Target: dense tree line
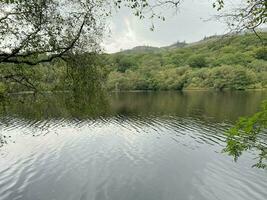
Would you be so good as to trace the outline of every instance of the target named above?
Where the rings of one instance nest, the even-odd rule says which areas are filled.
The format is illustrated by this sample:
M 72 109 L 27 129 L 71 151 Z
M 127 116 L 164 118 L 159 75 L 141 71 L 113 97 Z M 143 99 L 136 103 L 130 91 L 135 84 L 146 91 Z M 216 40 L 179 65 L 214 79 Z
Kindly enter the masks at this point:
M 24 64 L 19 65 L 11 64 L 1 64 L 1 70 L 2 80 L 0 84 L 1 91 L 14 92 L 28 90 L 68 90 L 74 87 L 75 83 L 82 82 L 92 83 L 96 80 L 98 85 L 106 86 L 109 90 L 175 90 L 188 89 L 211 88 L 220 90 L 225 89 L 246 89 L 265 88 L 267 84 L 267 66 L 266 49 L 253 34 L 249 34 L 226 39 L 210 38 L 195 44 L 191 44 L 181 48 L 171 49 L 163 48 L 155 52 L 136 52 L 132 53 L 128 51 L 109 55 L 85 54 L 77 57 L 77 55 L 67 61 L 57 60 L 50 63 L 43 63 L 30 67 L 25 67 Z M 266 34 L 262 34 L 262 38 L 266 38 Z M 104 84 L 107 78 L 107 85 Z M 85 81 L 77 81 L 81 79 Z
M 153 52 L 142 52 L 130 51 L 122 52 L 108 56 L 109 62 L 108 68 L 109 72 L 107 86 L 111 90 L 171 90 L 194 89 L 215 89 L 219 90 L 228 89 L 240 90 L 249 89 L 259 89 L 267 87 L 267 49 L 254 34 L 245 34 L 243 35 L 238 35 L 227 38 L 212 37 L 193 44 L 189 44 L 182 48 L 173 49 L 163 48 Z M 261 33 L 260 36 L 265 42 L 267 39 L 267 33 Z
M 92 90 L 95 86 L 98 88 L 103 87 L 109 90 L 172 90 L 195 89 L 213 89 L 220 90 L 229 89 L 238 90 L 267 88 L 267 49 L 261 43 L 254 34 L 247 34 L 223 38 L 212 37 L 193 44 L 188 44 L 181 48 L 161 48 L 156 51 L 128 51 L 112 54 L 102 54 L 86 53 L 79 55 L 69 56 L 68 60 L 57 59 L 49 63 L 41 63 L 37 65 L 29 67 L 24 64 L 1 64 L 0 69 L 1 78 L 0 87 L 0 93 L 8 92 L 27 91 L 81 90 Z M 267 33 L 262 33 L 261 37 L 266 40 L 267 38 Z

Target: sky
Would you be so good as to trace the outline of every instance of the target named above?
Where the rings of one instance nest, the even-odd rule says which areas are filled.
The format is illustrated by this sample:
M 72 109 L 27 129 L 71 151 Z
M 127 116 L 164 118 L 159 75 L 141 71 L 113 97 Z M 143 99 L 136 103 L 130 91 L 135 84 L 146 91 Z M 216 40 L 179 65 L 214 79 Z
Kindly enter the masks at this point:
M 117 52 L 121 50 L 130 49 L 136 46 L 141 46 L 143 45 L 160 47 L 169 45 L 179 41 L 193 42 L 201 40 L 206 36 L 210 36 L 216 34 L 222 34 L 227 32 L 227 28 L 225 24 L 216 20 L 214 16 L 219 13 L 212 7 L 212 3 L 215 0 L 184 0 L 180 6 L 177 13 L 172 9 L 166 9 L 161 12 L 166 17 L 165 21 L 156 20 L 154 23 L 155 27 L 154 31 L 150 31 L 151 23 L 150 19 L 141 20 L 136 17 L 127 9 L 122 9 L 113 15 L 111 19 L 108 20 L 108 25 L 110 29 L 110 33 L 105 38 L 103 43 L 104 51 L 110 53 Z

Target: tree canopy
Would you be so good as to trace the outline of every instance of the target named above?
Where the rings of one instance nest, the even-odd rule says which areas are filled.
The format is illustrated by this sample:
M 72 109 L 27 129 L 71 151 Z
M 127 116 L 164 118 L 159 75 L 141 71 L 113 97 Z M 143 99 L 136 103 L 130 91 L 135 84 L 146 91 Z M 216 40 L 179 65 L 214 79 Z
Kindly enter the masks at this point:
M 83 1 L 69 0 L 29 0 L 23 1 L 1 2 L 0 15 L 0 63 L 23 63 L 31 65 L 34 65 L 41 62 L 50 61 L 57 57 L 61 57 L 65 54 L 71 51 L 96 51 L 99 47 L 99 41 L 103 33 L 103 25 L 102 20 L 105 13 L 100 9 L 104 6 L 102 1 L 95 1 L 87 0 Z
M 267 22 L 267 0 L 247 0 L 242 3 L 237 6 L 232 10 L 225 12 L 219 17 L 221 17 L 225 18 L 229 26 L 230 27 L 235 30 L 240 31 L 246 29 L 250 29 L 254 30 Z M 213 3 L 213 7 L 220 11 L 225 7 L 225 0 L 215 0 L 217 1 Z
M 62 57 L 68 53 L 79 52 L 96 52 L 101 49 L 99 45 L 105 30 L 105 18 L 121 7 L 128 7 L 138 18 L 142 19 L 146 17 L 150 19 L 158 18 L 162 20 L 166 20 L 161 14 L 161 9 L 166 6 L 172 9 L 177 7 L 183 2 L 180 0 L 158 0 L 154 1 L 142 0 L 36 0 L 0 0 L 0 63 L 14 63 L 18 64 L 23 63 L 30 65 L 34 65 L 43 62 L 51 61 L 55 58 Z M 222 15 L 221 17 L 226 18 L 231 27 L 234 27 L 239 30 L 248 29 L 254 29 L 266 23 L 267 13 L 266 15 L 267 0 L 248 0 L 237 8 Z M 225 4 L 224 0 L 214 0 L 213 6 L 220 11 L 224 9 Z M 152 30 L 154 28 L 152 23 Z
M 264 141 L 264 132 L 266 132 L 267 124 L 267 102 L 265 101 L 262 105 L 261 111 L 254 114 L 253 116 L 240 118 L 236 123 L 234 127 L 233 127 L 226 133 L 227 139 L 227 147 L 223 150 L 229 154 L 229 155 L 233 156 L 235 161 L 241 156 L 243 152 L 248 150 L 255 149 L 259 152 L 257 158 L 257 163 L 254 164 L 253 167 L 262 168 L 267 168 L 267 148 L 266 144 L 261 141 Z
M 101 49 L 99 45 L 101 41 L 102 37 L 105 32 L 105 18 L 121 7 L 126 7 L 130 8 L 134 15 L 142 19 L 146 16 L 153 18 L 163 18 L 155 12 L 156 7 L 159 7 L 169 3 L 167 2 L 161 2 L 150 3 L 146 0 L 57 0 L 29 0 L 25 1 L 21 0 L 5 1 L 0 1 L 0 63 L 10 63 L 34 65 L 43 62 L 51 61 L 55 58 L 62 57 L 68 53 L 97 52 Z

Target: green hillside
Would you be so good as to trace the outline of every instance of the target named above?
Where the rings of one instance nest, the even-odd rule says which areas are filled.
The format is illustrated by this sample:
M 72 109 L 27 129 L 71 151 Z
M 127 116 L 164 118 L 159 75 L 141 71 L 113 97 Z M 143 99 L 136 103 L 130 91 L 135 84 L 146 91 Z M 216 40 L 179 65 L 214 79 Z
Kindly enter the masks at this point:
M 172 45 L 160 48 L 143 46 L 129 50 L 113 54 L 73 54 L 71 59 L 66 62 L 62 60 L 55 60 L 50 63 L 44 63 L 33 66 L 6 64 L 0 64 L 0 98 L 3 93 L 26 91 L 76 90 L 81 91 L 85 88 L 106 87 L 108 91 L 117 90 L 174 90 L 197 89 L 214 89 L 218 90 L 231 89 L 235 90 L 254 89 L 262 89 L 267 88 L 267 47 L 263 43 L 267 41 L 267 33 L 260 33 L 261 41 L 255 34 L 247 34 L 229 37 L 228 38 L 215 36 L 207 38 L 201 41 L 189 44 L 182 42 L 178 42 Z
M 215 36 L 206 38 L 198 42 L 189 44 L 183 43 L 179 43 L 162 48 L 144 47 L 136 48 L 114 54 L 107 55 L 107 63 L 108 73 L 107 87 L 111 90 L 171 90 L 194 89 L 215 89 L 219 90 L 228 89 L 240 90 L 247 89 L 258 89 L 267 88 L 267 50 L 266 45 L 267 37 L 267 33 L 260 33 L 261 41 L 255 34 L 249 34 L 237 35 L 229 37 L 223 37 Z

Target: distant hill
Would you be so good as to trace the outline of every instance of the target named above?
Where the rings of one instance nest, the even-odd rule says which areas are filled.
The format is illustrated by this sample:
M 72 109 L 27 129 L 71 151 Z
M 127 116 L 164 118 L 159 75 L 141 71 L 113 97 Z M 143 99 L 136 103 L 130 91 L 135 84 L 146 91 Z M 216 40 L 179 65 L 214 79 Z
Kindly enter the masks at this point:
M 131 49 L 125 50 L 118 52 L 119 53 L 148 53 L 148 52 L 150 53 L 155 52 L 153 53 L 159 52 L 164 50 L 168 50 L 178 48 L 182 48 L 186 46 L 187 45 L 189 45 L 185 42 L 179 42 L 179 41 L 171 45 L 163 47 L 159 47 L 145 46 L 137 46 Z
M 149 53 L 154 52 L 156 52 L 160 50 L 161 49 L 157 47 L 147 46 L 137 46 L 131 49 L 125 50 L 123 50 L 117 53 L 127 53 L 125 54 L 130 53 L 144 53 L 151 52 Z
M 206 37 L 199 41 L 190 43 L 183 42 L 179 42 L 179 41 L 173 44 L 166 46 L 161 47 L 145 46 L 137 46 L 131 49 L 123 50 L 116 53 L 130 53 L 128 54 L 135 53 L 154 53 L 162 51 L 175 49 L 180 48 L 189 47 L 206 43 L 212 42 L 216 42 L 217 40 L 221 40 L 222 38 L 226 38 L 238 36 L 236 35 L 212 35 L 214 36 L 210 36 Z M 267 33 L 267 26 L 266 28 L 262 28 L 258 29 L 258 32 L 263 33 Z M 238 35 L 253 34 L 253 32 L 251 31 L 246 31 L 239 34 Z
M 220 36 L 211 36 L 204 38 L 204 39 L 197 42 L 189 43 L 183 42 L 179 42 L 179 41 L 173 44 L 166 46 L 161 47 L 145 46 L 137 46 L 131 49 L 123 50 L 119 52 L 116 53 L 121 54 L 130 54 L 135 53 L 133 54 L 139 53 L 137 54 L 148 53 L 155 53 L 163 51 L 175 49 L 180 48 L 188 47 L 190 46 L 199 44 L 207 42 L 214 41 L 222 37 Z
M 170 50 L 168 49 L 182 48 L 188 45 L 185 41 L 183 42 L 179 42 L 179 41 L 171 45 L 163 47 L 161 47 L 161 49 L 165 49 Z

